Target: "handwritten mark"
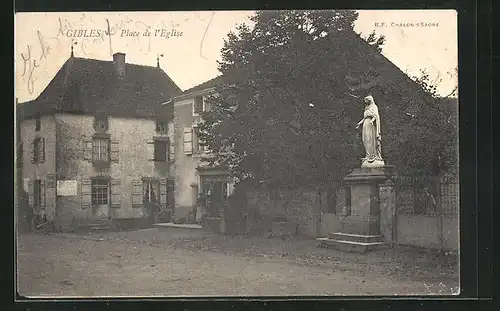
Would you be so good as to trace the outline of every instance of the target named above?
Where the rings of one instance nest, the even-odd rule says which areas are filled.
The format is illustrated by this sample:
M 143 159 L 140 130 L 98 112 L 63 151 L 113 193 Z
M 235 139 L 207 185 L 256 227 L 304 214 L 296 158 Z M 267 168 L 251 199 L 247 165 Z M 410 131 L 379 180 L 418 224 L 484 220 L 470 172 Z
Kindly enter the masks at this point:
M 111 36 L 112 36 L 110 24 L 108 19 L 106 19 L 107 27 L 107 36 L 108 34 L 109 45 L 110 55 L 113 55 L 112 44 Z
M 34 80 L 33 76 L 34 70 L 40 65 L 37 65 L 36 60 L 33 60 L 32 69 L 31 67 L 30 73 L 28 79 L 27 86 L 28 84 L 28 92 L 31 94 L 33 94 L 34 90 Z
M 37 35 L 40 47 L 41 53 L 39 60 L 42 60 L 43 58 L 47 59 L 47 57 L 51 52 L 54 48 L 58 47 L 60 43 L 59 39 L 56 37 L 44 37 L 42 33 L 39 31 L 37 31 Z M 50 43 L 50 40 L 54 40 L 58 42 L 57 43 Z M 56 44 L 56 47 L 52 45 Z
M 36 61 L 37 60 L 31 60 L 31 47 L 28 45 L 27 47 L 28 51 L 27 55 L 21 53 L 21 57 L 23 60 L 23 72 L 21 76 L 24 77 L 28 72 L 27 88 L 29 93 L 33 95 L 34 89 L 34 78 L 33 76 L 35 69 L 39 67 L 39 66 Z
M 23 77 L 26 73 L 27 68 L 30 60 L 31 58 L 31 48 L 29 44 L 28 47 L 27 45 L 28 51 L 27 56 L 26 56 L 22 53 L 21 52 L 21 57 L 23 60 L 23 72 L 21 76 Z
M 50 47 L 46 46 L 42 33 L 39 31 L 37 31 L 37 35 L 40 45 L 41 50 L 41 54 L 39 60 L 43 59 L 41 58 L 46 58 L 45 52 L 49 53 L 50 51 Z
M 216 12 L 212 12 L 212 14 L 204 32 L 201 43 L 200 44 L 200 55 L 203 59 L 208 60 L 207 58 L 203 56 L 203 46 L 205 38 L 212 21 L 214 16 Z
M 150 34 L 151 30 L 151 26 L 150 26 L 145 23 L 141 21 L 136 21 L 134 25 L 142 31 L 143 31 L 143 37 L 145 32 Z M 152 51 L 151 50 L 151 37 L 150 35 L 146 35 L 146 36 L 148 39 L 148 52 Z M 139 38 L 136 39 L 140 40 Z

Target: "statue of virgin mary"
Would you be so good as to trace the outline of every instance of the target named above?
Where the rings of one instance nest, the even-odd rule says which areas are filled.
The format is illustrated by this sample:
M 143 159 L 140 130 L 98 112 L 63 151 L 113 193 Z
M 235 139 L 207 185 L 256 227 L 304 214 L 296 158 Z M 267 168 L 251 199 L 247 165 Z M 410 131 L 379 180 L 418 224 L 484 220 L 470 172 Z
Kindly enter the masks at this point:
M 361 167 L 381 167 L 385 165 L 381 155 L 381 138 L 380 127 L 381 123 L 378 108 L 374 101 L 373 97 L 371 95 L 364 98 L 365 107 L 363 119 L 358 123 L 356 128 L 362 127 L 362 140 L 365 150 L 365 157 L 363 158 Z

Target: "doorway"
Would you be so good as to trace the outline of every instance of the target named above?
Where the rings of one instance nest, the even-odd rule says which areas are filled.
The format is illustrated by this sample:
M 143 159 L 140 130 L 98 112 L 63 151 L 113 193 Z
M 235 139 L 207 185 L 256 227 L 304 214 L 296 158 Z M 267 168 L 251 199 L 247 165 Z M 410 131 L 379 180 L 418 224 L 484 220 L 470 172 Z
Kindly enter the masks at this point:
M 108 218 L 109 207 L 110 203 L 110 178 L 93 178 L 91 182 L 91 189 L 92 211 L 92 218 L 97 219 Z
M 208 180 L 204 180 L 202 192 L 207 196 L 208 200 L 207 204 L 208 210 L 210 217 L 220 217 L 222 211 L 223 213 L 225 208 L 227 204 L 227 193 L 228 185 L 226 181 Z
M 158 180 L 150 179 L 143 181 L 143 205 L 145 210 L 146 216 L 151 224 L 157 223 L 158 221 L 159 206 L 160 184 Z

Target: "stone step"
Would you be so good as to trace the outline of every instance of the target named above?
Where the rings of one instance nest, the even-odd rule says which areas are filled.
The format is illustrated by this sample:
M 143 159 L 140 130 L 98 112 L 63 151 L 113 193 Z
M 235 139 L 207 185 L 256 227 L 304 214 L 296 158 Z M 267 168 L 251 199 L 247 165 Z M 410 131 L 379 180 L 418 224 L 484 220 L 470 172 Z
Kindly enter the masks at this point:
M 97 219 L 93 220 L 89 220 L 85 222 L 79 224 L 78 227 L 81 229 L 95 231 L 101 231 L 110 230 L 112 227 L 110 223 L 107 219 L 99 220 L 101 219 Z
M 364 235 L 345 233 L 339 232 L 335 232 L 337 233 L 330 233 L 328 237 L 330 239 L 334 240 L 338 240 L 354 242 L 368 243 L 383 242 L 384 240 L 382 236 L 380 235 Z
M 201 225 L 197 224 L 183 224 L 165 223 L 157 223 L 153 225 L 153 227 L 158 228 L 165 230 L 171 229 L 182 230 L 203 230 L 203 228 Z
M 371 251 L 375 251 L 388 248 L 390 247 L 390 244 L 386 242 L 371 242 L 367 243 L 359 242 L 355 242 L 343 240 L 339 240 L 327 238 L 317 238 L 317 247 L 323 247 L 330 248 L 342 251 L 361 253 L 365 253 Z
M 97 226 L 99 227 L 94 226 L 90 228 L 90 230 L 95 231 L 104 231 L 109 230 L 112 228 L 109 226 Z

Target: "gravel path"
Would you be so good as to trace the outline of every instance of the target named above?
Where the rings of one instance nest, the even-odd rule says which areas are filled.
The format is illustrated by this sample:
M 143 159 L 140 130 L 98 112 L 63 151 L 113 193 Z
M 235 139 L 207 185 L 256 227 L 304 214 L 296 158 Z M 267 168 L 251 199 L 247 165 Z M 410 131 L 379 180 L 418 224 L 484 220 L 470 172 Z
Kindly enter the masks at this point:
M 450 294 L 457 289 L 458 282 L 458 267 L 452 260 L 423 253 L 391 250 L 363 255 L 339 252 L 314 247 L 314 241 L 283 241 L 279 239 L 233 238 L 208 235 L 201 231 L 189 231 L 148 229 L 138 231 L 84 235 L 21 235 L 18 240 L 18 291 L 23 296 L 93 296 L 228 296 L 321 295 L 377 295 Z

